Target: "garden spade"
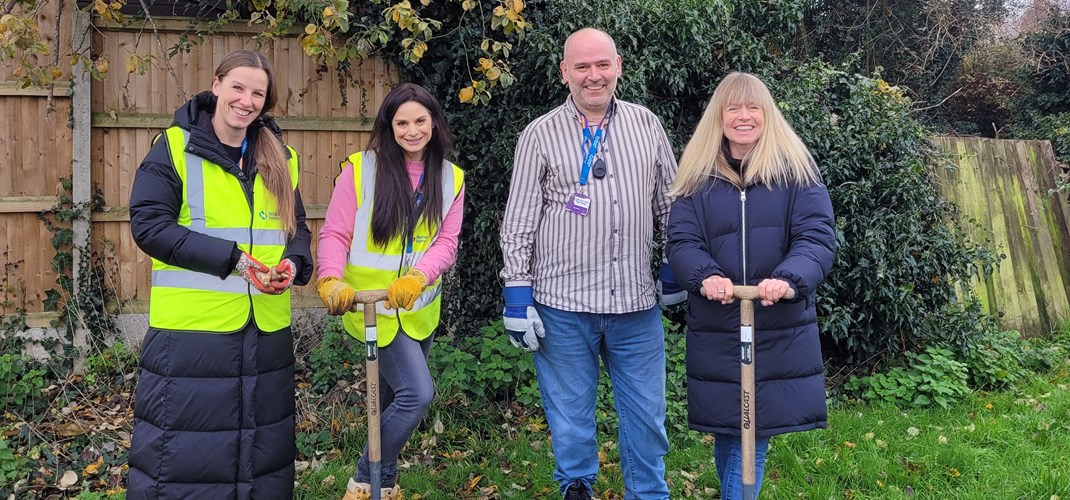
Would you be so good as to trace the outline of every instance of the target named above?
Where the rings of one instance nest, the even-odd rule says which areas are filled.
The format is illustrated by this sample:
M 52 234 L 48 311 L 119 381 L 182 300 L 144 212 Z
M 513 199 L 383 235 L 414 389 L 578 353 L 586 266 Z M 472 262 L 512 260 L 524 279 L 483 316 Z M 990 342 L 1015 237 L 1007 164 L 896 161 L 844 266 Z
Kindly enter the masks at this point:
M 757 286 L 733 286 L 733 297 L 740 300 L 741 388 L 740 412 L 741 420 L 742 474 L 743 500 L 755 500 L 756 468 L 755 460 L 756 422 L 755 416 L 756 408 L 754 368 L 755 359 L 753 346 L 754 326 L 754 300 L 761 300 Z M 795 297 L 794 289 L 789 288 L 782 298 L 789 300 Z
M 370 475 L 371 500 L 381 500 L 382 479 L 381 474 L 381 430 L 380 425 L 381 409 L 379 405 L 379 376 L 376 313 L 376 304 L 387 299 L 386 290 L 379 290 L 357 291 L 350 310 L 355 311 L 363 305 L 365 332 L 366 356 L 368 435 L 368 452 Z

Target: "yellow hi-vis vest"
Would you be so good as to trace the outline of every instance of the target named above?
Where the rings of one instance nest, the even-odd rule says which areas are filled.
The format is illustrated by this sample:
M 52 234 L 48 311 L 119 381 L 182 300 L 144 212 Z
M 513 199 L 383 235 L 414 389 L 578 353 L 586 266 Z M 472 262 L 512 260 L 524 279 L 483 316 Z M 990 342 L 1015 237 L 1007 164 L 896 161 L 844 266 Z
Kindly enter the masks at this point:
M 182 183 L 182 203 L 177 222 L 191 231 L 236 242 L 239 248 L 266 265 L 274 266 L 282 259 L 286 243 L 286 234 L 278 216 L 275 198 L 268 191 L 258 175 L 254 182 L 252 207 L 248 202 L 241 182 L 221 167 L 186 151 L 189 133 L 180 127 L 172 126 L 165 131 L 172 163 Z M 150 294 L 149 323 L 152 328 L 218 333 L 233 333 L 247 325 L 251 311 L 258 328 L 264 332 L 275 332 L 289 326 L 291 318 L 290 291 L 275 295 L 262 294 L 238 275 L 230 275 L 225 280 L 152 259 L 152 286 Z M 295 190 L 298 182 L 298 161 L 296 152 L 287 145 L 290 155 L 288 165 Z
M 384 247 L 375 244 L 371 235 L 371 223 L 376 169 L 374 152 L 358 152 L 350 155 L 346 161 L 352 164 L 357 207 L 354 221 L 353 238 L 342 279 L 356 290 L 384 289 L 396 278 L 407 272 L 426 252 L 437 238 L 441 223 L 432 224 L 422 218 L 414 231 L 411 252 L 407 253 L 405 237 L 396 237 Z M 401 328 L 410 337 L 417 340 L 426 339 L 438 325 L 441 307 L 441 276 L 423 290 L 411 310 L 386 309 L 383 301 L 377 304 L 377 344 L 382 347 L 390 344 Z M 447 214 L 463 187 L 464 171 L 445 160 L 442 184 L 443 195 L 442 218 Z M 362 309 L 344 314 L 342 320 L 344 327 L 349 334 L 359 340 L 364 341 L 364 317 Z

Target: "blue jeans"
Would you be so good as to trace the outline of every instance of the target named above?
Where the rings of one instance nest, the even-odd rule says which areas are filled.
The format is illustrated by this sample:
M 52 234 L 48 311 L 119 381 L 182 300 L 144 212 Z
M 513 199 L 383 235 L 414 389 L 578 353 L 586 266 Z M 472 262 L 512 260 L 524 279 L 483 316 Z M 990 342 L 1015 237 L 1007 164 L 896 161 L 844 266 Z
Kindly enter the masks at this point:
M 619 418 L 620 461 L 624 479 L 625 499 L 668 499 L 669 492 L 665 478 L 664 457 L 669 450 L 666 429 L 664 328 L 658 307 L 626 314 L 600 314 L 563 311 L 536 303 L 535 307 L 544 324 L 546 333 L 534 358 L 543 405 L 551 433 L 556 466 L 554 479 L 559 482 L 562 493 L 574 480 L 581 480 L 589 487 L 595 483 L 599 467 L 595 412 L 601 357 L 612 383 L 615 405 Z
M 743 496 L 742 485 L 742 445 L 740 437 L 728 434 L 714 433 L 715 439 L 715 463 L 721 483 L 721 500 L 741 500 Z M 757 498 L 763 481 L 766 452 L 768 448 L 769 438 L 756 438 L 755 445 L 755 498 Z
M 382 488 L 390 487 L 397 483 L 397 462 L 400 452 L 426 413 L 434 398 L 435 390 L 427 360 L 433 341 L 433 335 L 422 341 L 417 341 L 399 331 L 394 340 L 388 345 L 379 349 L 380 386 L 381 430 L 381 470 Z M 370 483 L 370 463 L 366 444 L 353 478 L 358 482 Z

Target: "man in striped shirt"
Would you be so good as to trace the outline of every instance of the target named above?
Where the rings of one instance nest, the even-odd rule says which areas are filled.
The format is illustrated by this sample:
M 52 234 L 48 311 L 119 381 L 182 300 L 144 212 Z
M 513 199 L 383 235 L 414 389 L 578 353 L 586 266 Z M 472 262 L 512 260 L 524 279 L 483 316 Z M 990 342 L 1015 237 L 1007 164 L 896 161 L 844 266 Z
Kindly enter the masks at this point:
M 669 449 L 665 428 L 665 374 L 664 333 L 650 269 L 655 222 L 666 225 L 671 199 L 667 193 L 678 166 L 660 119 L 643 106 L 615 99 L 615 87 L 623 65 L 611 37 L 598 29 L 586 28 L 574 32 L 565 42 L 560 76 L 571 92 L 565 103 L 526 126 L 516 147 L 510 192 L 500 238 L 504 261 L 505 326 L 514 344 L 534 353 L 537 375 L 556 460 L 555 478 L 565 499 L 589 499 L 599 466 L 595 416 L 600 356 L 610 376 L 619 417 L 620 456 L 627 499 L 668 499 L 663 457 Z

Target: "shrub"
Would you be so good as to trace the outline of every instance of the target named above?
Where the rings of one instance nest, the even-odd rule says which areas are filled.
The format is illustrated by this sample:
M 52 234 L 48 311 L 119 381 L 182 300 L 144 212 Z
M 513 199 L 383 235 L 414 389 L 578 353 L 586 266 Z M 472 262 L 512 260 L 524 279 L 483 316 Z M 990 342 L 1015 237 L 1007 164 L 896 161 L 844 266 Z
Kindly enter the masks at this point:
M 526 407 L 534 408 L 539 406 L 539 394 L 536 381 L 533 357 L 512 346 L 506 338 L 502 321 L 497 320 L 479 329 L 481 335 L 462 338 L 452 342 L 436 343 L 429 358 L 429 366 L 440 393 L 459 391 L 471 399 L 493 402 L 508 402 L 515 401 Z
M 965 351 L 961 359 L 967 366 L 970 386 L 976 389 L 989 390 L 1008 388 L 1013 388 L 1019 383 L 1028 379 L 1031 373 L 1026 366 L 1026 344 L 1021 338 L 1018 332 L 989 331 L 981 337 L 975 345 Z
M 15 454 L 14 450 L 10 447 L 6 438 L 0 433 L 0 485 L 7 485 L 16 481 L 20 476 L 20 470 L 24 464 L 24 460 Z M 1 487 L 0 491 L 4 491 Z
M 5 411 L 24 412 L 26 417 L 36 414 L 36 409 L 45 403 L 41 397 L 46 383 L 46 370 L 35 361 L 22 355 L 13 353 L 5 353 L 0 356 L 0 400 L 4 405 Z
M 124 343 L 116 342 L 98 353 L 87 357 L 85 363 L 86 374 L 85 379 L 88 384 L 92 385 L 98 382 L 102 383 L 121 382 L 125 376 L 134 372 L 138 365 L 138 356 L 130 351 Z
M 322 339 L 312 350 L 304 367 L 311 372 L 309 379 L 312 385 L 312 390 L 318 393 L 325 393 L 335 386 L 339 380 L 345 380 L 351 384 L 355 382 L 353 365 L 363 363 L 365 356 L 364 344 L 351 337 L 344 329 L 340 320 L 336 318 L 331 318 L 324 329 Z
M 983 331 L 981 313 L 959 302 L 956 286 L 967 282 L 975 272 L 988 272 L 993 259 L 989 251 L 956 238 L 957 208 L 940 197 L 928 175 L 926 161 L 932 150 L 927 131 L 910 113 L 910 102 L 899 89 L 878 78 L 850 73 L 850 66 L 836 67 L 814 61 L 778 75 L 765 76 L 784 113 L 814 155 L 828 187 L 836 214 L 836 233 L 839 246 L 834 269 L 818 292 L 817 304 L 825 351 L 832 364 L 829 371 L 864 363 L 877 364 L 902 352 L 937 342 L 960 349 Z
M 886 373 L 876 373 L 872 375 L 861 377 L 852 376 L 845 386 L 846 391 L 853 392 L 866 401 L 881 401 L 903 406 L 925 407 L 935 403 L 946 409 L 950 404 L 967 396 L 970 392 L 967 384 L 968 374 L 966 364 L 956 360 L 955 355 L 950 349 L 938 346 L 929 346 L 921 354 L 910 352 L 906 353 L 906 363 L 902 366 L 896 366 Z

